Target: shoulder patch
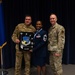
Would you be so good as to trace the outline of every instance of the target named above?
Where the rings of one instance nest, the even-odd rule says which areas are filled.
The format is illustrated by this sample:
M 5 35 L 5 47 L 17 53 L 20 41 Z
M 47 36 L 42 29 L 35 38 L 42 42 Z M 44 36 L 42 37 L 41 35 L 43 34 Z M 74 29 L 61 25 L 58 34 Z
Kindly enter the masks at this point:
M 47 36 L 46 33 L 43 37 L 43 41 L 47 41 Z

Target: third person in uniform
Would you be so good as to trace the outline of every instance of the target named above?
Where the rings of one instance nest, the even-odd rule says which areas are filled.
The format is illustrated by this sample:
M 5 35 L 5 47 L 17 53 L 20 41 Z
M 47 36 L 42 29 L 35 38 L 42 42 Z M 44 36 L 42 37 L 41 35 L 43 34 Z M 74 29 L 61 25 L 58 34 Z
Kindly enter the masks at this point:
M 57 16 L 55 14 L 51 14 L 50 17 L 50 22 L 52 26 L 50 27 L 48 35 L 48 43 L 49 41 L 48 45 L 48 49 L 50 52 L 50 65 L 54 73 L 54 75 L 62 75 L 63 70 L 62 69 L 62 58 L 63 52 L 65 41 L 65 30 L 63 26 L 57 23 Z

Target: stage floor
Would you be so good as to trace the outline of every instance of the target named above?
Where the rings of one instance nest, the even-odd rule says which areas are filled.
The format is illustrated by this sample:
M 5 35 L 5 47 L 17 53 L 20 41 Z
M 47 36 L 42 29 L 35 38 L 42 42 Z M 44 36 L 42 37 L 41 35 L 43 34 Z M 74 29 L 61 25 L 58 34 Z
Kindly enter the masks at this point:
M 63 72 L 64 70 L 63 75 L 75 75 L 75 65 L 70 64 L 66 65 L 63 64 Z M 49 65 L 47 65 L 46 68 L 46 75 L 53 75 L 53 74 Z M 11 69 L 6 69 L 7 72 L 8 70 L 8 74 L 6 75 L 14 75 L 14 68 L 9 68 Z M 32 67 L 31 70 L 31 75 L 37 75 L 37 72 L 35 67 Z M 23 72 L 24 74 L 24 69 L 22 69 L 22 75 L 24 75 Z M 2 75 L 1 73 L 0 75 Z

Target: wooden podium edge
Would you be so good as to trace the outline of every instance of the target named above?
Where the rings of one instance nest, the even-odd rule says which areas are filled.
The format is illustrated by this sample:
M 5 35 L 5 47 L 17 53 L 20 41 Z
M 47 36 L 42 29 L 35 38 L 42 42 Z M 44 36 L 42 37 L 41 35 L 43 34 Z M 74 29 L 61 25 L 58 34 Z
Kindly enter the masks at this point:
M 1 47 L 0 45 L 0 49 L 2 49 L 7 43 L 6 41 L 4 44 L 3 43 Z

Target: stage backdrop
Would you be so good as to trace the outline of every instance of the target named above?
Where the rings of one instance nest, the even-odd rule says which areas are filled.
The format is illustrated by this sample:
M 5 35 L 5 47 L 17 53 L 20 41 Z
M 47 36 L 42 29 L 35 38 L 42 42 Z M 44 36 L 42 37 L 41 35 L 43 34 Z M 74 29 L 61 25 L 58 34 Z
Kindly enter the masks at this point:
M 41 20 L 42 21 L 44 26 L 43 28 L 47 31 L 49 29 L 50 25 L 49 21 L 49 17 L 51 13 L 55 13 L 58 17 L 58 23 L 64 26 L 66 31 L 65 37 L 66 35 L 66 40 L 63 56 L 63 64 L 75 64 L 75 27 L 74 29 L 75 25 L 75 10 L 74 12 L 75 8 L 74 9 L 75 5 L 73 1 L 74 0 L 3 0 L 3 5 L 4 17 L 6 30 L 6 34 L 8 45 L 7 43 L 6 59 L 5 58 L 6 63 L 3 65 L 5 65 L 5 69 L 6 68 L 14 67 L 15 61 L 15 44 L 12 42 L 11 37 L 12 34 L 16 25 L 19 23 L 25 22 L 24 21 L 24 17 L 27 13 L 28 14 L 32 16 L 32 21 L 33 21 L 32 23 L 35 27 L 35 23 L 37 20 Z

